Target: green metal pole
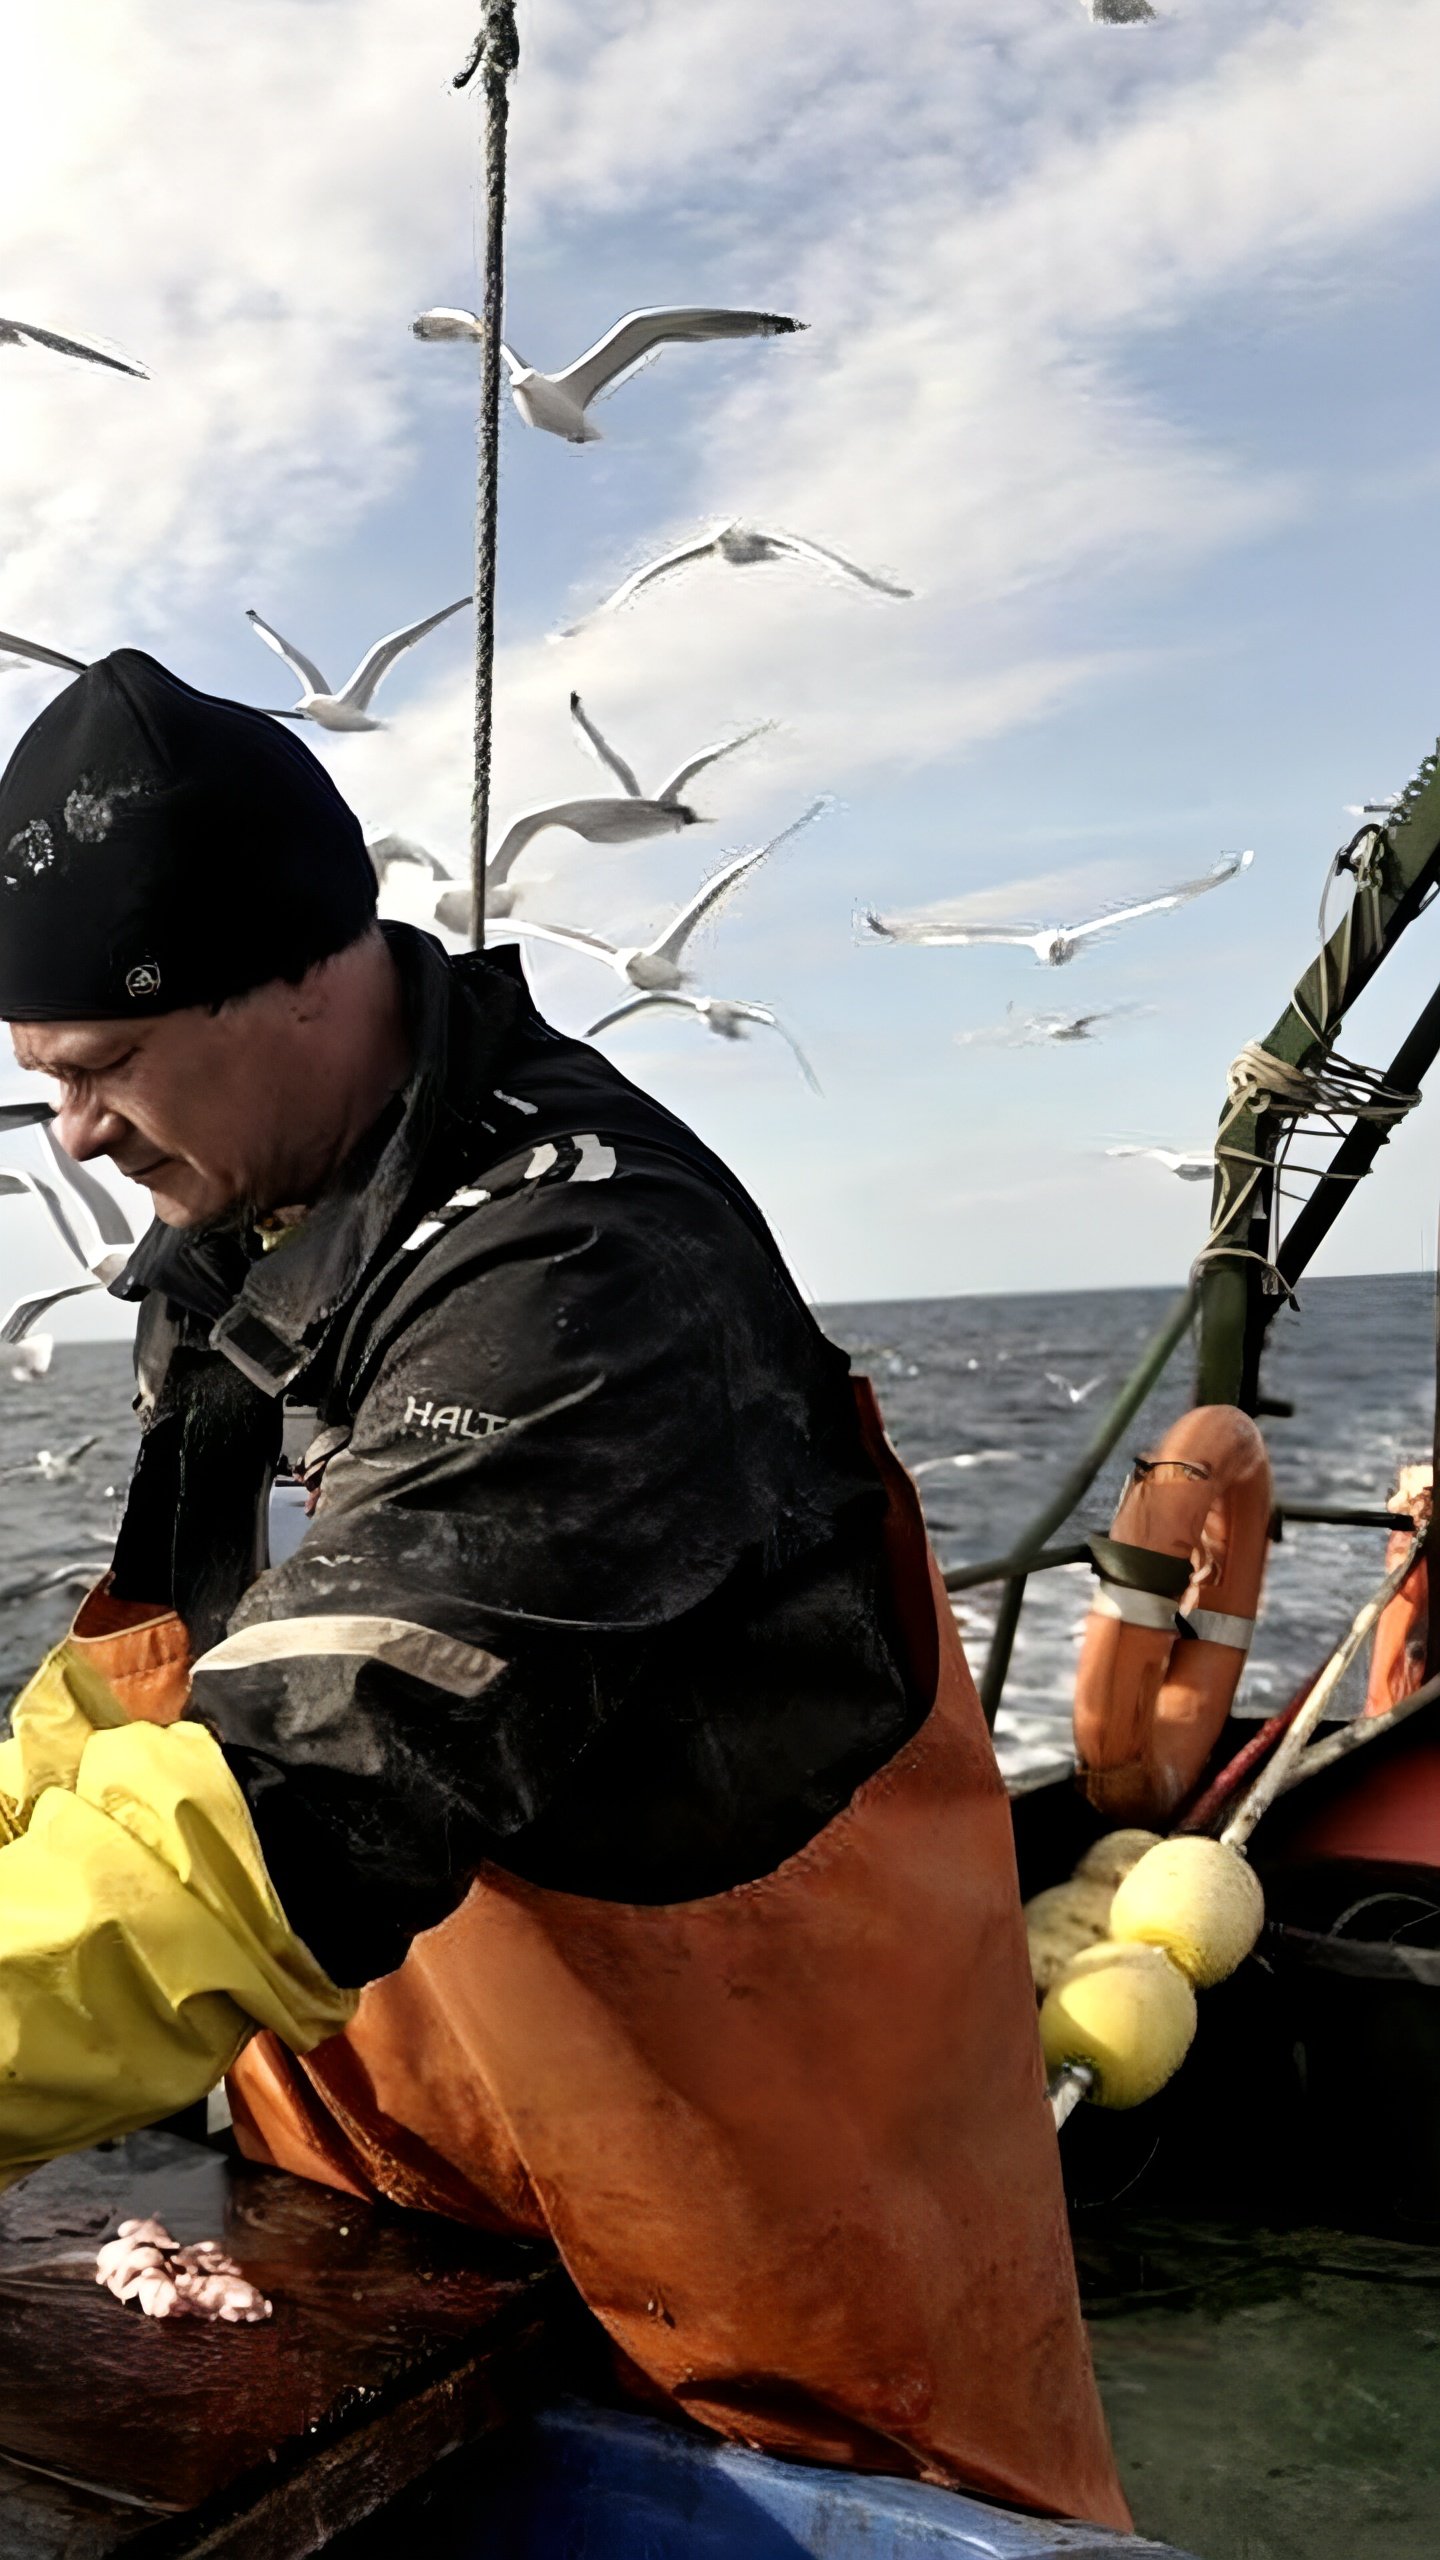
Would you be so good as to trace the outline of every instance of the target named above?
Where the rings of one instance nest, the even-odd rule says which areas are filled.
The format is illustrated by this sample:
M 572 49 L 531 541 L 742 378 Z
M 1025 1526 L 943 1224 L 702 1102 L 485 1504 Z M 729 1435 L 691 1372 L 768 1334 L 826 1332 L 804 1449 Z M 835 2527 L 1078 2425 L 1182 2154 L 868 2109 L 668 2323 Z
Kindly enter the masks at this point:
M 1175 1304 L 1140 1357 L 1083 1454 L 1061 1482 L 1051 1500 L 1022 1533 L 1009 1560 L 1009 1576 L 979 1691 L 989 1724 L 994 1724 L 1013 1647 L 1027 1577 L 1052 1535 L 1084 1498 L 1127 1427 L 1148 1397 L 1195 1319 L 1196 1295 L 1188 1288 Z
M 1383 857 L 1377 894 L 1356 904 L 1300 979 L 1289 1004 L 1260 1047 L 1283 1065 L 1313 1070 L 1329 1055 L 1348 1009 L 1440 882 L 1440 753 L 1439 749 L 1427 756 L 1378 835 Z M 1232 1403 L 1253 1410 L 1257 1395 L 1259 1355 L 1271 1310 L 1259 1262 L 1243 1257 L 1266 1252 L 1270 1231 L 1268 1212 L 1275 1146 L 1282 1122 L 1264 1103 L 1228 1118 L 1227 1143 L 1239 1161 L 1258 1159 L 1268 1167 L 1255 1194 L 1242 1201 L 1242 1185 L 1217 1164 L 1212 1233 L 1200 1281 L 1200 1338 L 1195 1397 L 1197 1403 Z M 1233 1187 L 1237 1204 L 1227 1213 L 1225 1204 Z

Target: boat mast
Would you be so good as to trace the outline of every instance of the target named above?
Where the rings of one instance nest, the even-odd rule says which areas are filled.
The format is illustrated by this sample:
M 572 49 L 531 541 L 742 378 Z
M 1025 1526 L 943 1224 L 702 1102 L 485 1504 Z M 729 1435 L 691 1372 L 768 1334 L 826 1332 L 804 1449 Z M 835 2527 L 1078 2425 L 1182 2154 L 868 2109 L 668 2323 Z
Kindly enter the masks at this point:
M 508 82 L 520 62 L 514 0 L 485 0 L 483 20 L 469 60 L 452 84 L 458 91 L 480 74 L 484 227 L 481 272 L 481 376 L 477 439 L 478 460 L 474 584 L 476 614 L 473 761 L 470 836 L 471 868 L 471 940 L 478 949 L 484 944 L 486 862 L 491 775 L 500 440 L 505 212 L 509 97 Z
M 1200 1334 L 1196 1401 L 1256 1408 L 1260 1354 L 1270 1321 L 1299 1272 L 1375 1154 L 1435 1052 L 1440 1016 L 1431 1006 L 1392 1065 L 1409 1079 L 1403 1088 L 1371 1076 L 1355 1129 L 1342 1140 L 1315 1196 L 1278 1250 L 1273 1244 L 1277 1149 L 1296 1116 L 1305 1117 L 1303 1086 L 1330 1067 L 1363 1082 L 1334 1055 L 1345 1014 L 1440 881 L 1440 753 L 1429 755 L 1383 825 L 1364 829 L 1335 861 L 1355 876 L 1352 904 L 1296 986 L 1286 1010 L 1264 1040 L 1246 1054 L 1256 1075 L 1249 1100 L 1232 1085 L 1222 1118 L 1210 1236 L 1197 1266 Z M 1276 1087 L 1291 1089 L 1297 1099 L 1288 1104 L 1277 1099 Z

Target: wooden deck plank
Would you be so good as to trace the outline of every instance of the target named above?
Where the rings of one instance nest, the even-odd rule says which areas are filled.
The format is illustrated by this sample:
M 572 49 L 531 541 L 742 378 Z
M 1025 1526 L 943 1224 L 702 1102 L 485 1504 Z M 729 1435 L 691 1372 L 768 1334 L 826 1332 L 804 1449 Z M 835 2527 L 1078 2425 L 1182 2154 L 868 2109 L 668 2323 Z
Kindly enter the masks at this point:
M 6 2560 L 176 2560 L 183 2554 L 238 2560 L 299 2560 L 408 2484 L 447 2451 L 497 2425 L 539 2385 L 548 2322 L 566 2291 L 547 2253 L 428 2217 L 372 2207 L 163 2134 L 145 2134 L 47 2167 L 0 2199 L 0 2551 Z M 276 2306 L 274 2320 L 252 2327 L 149 2321 L 94 2284 L 95 2247 L 129 2213 L 157 2213 L 180 2240 L 217 2235 Z

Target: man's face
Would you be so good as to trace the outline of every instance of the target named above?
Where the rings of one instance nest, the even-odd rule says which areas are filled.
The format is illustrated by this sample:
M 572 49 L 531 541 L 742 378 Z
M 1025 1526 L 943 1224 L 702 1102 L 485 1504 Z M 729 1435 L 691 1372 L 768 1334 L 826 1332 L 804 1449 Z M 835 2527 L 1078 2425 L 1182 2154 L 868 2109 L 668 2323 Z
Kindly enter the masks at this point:
M 54 1079 L 59 1088 L 55 1135 L 76 1159 L 104 1158 L 150 1191 L 156 1216 L 173 1227 L 201 1226 L 246 1201 L 261 1208 L 285 1205 L 297 1097 L 283 1093 L 285 1041 L 267 1018 L 268 989 L 222 1009 L 194 1008 L 134 1022 L 11 1025 L 17 1063 Z

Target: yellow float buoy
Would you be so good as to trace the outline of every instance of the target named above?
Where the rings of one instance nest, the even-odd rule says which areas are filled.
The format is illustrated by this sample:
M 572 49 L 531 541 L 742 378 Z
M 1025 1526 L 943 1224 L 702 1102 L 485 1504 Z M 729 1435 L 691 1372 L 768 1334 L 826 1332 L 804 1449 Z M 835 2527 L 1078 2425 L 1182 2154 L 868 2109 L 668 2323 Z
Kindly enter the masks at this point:
M 1092 2076 L 1088 2096 L 1103 2108 L 1124 2109 L 1143 2104 L 1161 2089 L 1182 2063 L 1197 2028 L 1196 2003 L 1190 1981 L 1158 1947 L 1107 1940 L 1081 1953 L 1052 1985 L 1040 2010 L 1040 2031 L 1047 2068 L 1052 2075 L 1070 2066 L 1083 2066 Z
M 1109 1931 L 1116 1940 L 1161 1948 L 1197 1987 L 1212 1986 L 1232 1974 L 1257 1942 L 1264 1920 L 1263 1892 L 1248 1862 L 1236 1851 L 1209 1837 L 1181 1834 L 1148 1851 L 1115 1889 Z
M 1093 1879 L 1115 1888 L 1148 1851 L 1160 1843 L 1161 1834 L 1134 1826 L 1107 1832 L 1092 1843 L 1074 1869 L 1075 1878 Z
M 1096 1879 L 1079 1877 L 1042 1891 L 1023 1907 L 1032 1972 L 1037 1992 L 1045 1993 L 1078 1953 L 1107 1936 L 1113 1887 Z

